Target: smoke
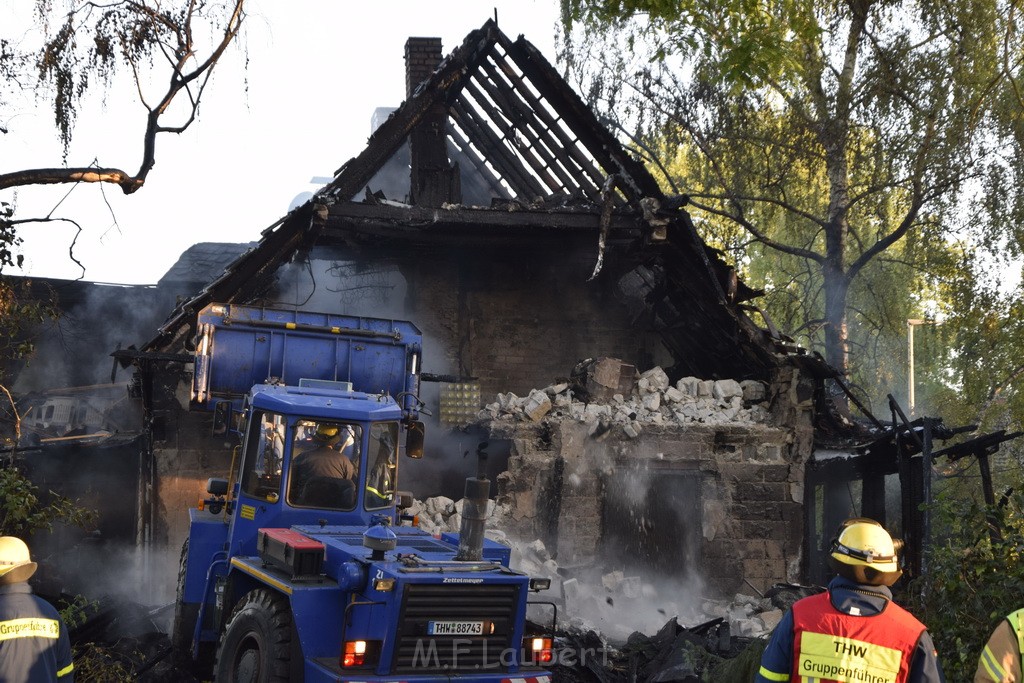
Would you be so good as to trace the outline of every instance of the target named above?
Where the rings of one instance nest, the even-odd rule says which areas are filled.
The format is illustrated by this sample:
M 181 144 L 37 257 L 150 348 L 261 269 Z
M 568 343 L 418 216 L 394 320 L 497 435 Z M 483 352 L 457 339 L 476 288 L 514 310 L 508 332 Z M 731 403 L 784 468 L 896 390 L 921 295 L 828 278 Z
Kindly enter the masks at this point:
M 152 337 L 166 313 L 170 308 L 163 295 L 154 287 L 104 285 L 92 283 L 67 283 L 58 288 L 62 311 L 58 320 L 45 322 L 37 334 L 36 350 L 31 360 L 20 373 L 14 387 L 17 393 L 47 390 L 60 387 L 85 386 L 110 382 L 114 363 L 110 355 L 116 349 L 140 344 Z
M 351 250 L 315 248 L 307 261 L 288 264 L 279 271 L 277 284 L 268 297 L 267 305 L 342 315 L 412 321 L 423 333 L 422 372 L 440 375 L 459 374 L 455 352 L 432 331 L 445 329 L 434 307 L 425 297 L 411 296 L 410 285 L 397 263 L 381 259 L 357 259 Z M 453 430 L 440 423 L 437 411 L 440 387 L 437 382 L 422 382 L 420 398 L 432 414 L 421 413 L 427 432 L 423 460 L 403 459 L 399 467 L 400 488 L 413 492 L 418 499 L 441 494 L 456 499 L 462 496 L 465 478 L 478 473 L 477 447 L 487 436 L 477 429 Z M 492 480 L 507 467 L 508 444 L 492 444 L 487 450 L 485 473 Z

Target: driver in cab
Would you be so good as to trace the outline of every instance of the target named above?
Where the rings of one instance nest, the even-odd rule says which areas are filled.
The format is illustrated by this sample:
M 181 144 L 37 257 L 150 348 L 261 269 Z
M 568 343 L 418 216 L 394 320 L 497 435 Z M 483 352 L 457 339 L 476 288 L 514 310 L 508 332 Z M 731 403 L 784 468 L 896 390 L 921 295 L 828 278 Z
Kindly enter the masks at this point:
M 336 480 L 352 480 L 357 472 L 351 460 L 340 451 L 351 446 L 354 440 L 351 430 L 341 428 L 337 423 L 319 423 L 313 436 L 313 444 L 311 448 L 297 455 L 293 461 L 291 491 L 301 499 L 309 498 L 303 491 L 310 482 L 326 478 Z M 303 500 L 307 505 L 313 501 Z

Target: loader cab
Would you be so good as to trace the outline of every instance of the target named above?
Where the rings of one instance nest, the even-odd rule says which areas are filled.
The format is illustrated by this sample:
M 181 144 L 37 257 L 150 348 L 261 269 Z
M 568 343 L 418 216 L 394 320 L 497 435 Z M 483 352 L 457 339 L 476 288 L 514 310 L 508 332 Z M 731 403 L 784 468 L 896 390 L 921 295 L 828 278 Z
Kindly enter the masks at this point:
M 368 525 L 376 514 L 394 512 L 401 410 L 392 398 L 352 393 L 348 395 L 312 395 L 285 387 L 276 387 L 271 391 L 254 394 L 246 413 L 246 428 L 240 449 L 236 508 L 232 520 L 232 546 L 255 554 L 255 539 L 258 528 L 314 524 L 337 525 Z

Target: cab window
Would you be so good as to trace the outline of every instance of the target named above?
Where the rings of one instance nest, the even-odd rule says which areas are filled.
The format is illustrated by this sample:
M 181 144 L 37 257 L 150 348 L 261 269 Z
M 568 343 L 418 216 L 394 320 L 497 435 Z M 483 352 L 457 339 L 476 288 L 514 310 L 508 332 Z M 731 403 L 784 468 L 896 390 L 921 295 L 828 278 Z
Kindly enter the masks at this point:
M 295 423 L 288 488 L 288 503 L 294 507 L 304 507 L 347 511 L 355 508 L 357 498 L 362 430 L 359 424 L 327 420 L 301 419 Z
M 245 446 L 244 465 L 241 482 L 241 490 L 251 496 L 265 498 L 272 493 L 280 496 L 280 487 L 286 423 L 284 417 L 278 414 L 254 411 L 251 419 Z
M 368 448 L 368 466 L 366 482 L 365 509 L 370 510 L 392 506 L 394 500 L 397 483 L 397 465 L 398 423 L 394 422 L 373 423 L 370 428 Z

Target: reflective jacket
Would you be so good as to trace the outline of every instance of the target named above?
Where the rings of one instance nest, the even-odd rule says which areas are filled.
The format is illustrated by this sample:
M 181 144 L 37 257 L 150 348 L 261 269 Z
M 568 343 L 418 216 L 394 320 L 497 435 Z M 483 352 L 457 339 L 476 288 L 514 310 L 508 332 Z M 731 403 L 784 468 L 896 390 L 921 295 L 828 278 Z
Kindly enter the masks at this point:
M 1022 679 L 1022 654 L 1024 647 L 1024 608 L 1009 614 L 995 629 L 983 649 L 974 678 L 974 683 L 1020 683 Z
M 56 609 L 46 601 L 32 594 L 30 586 L 25 582 L 0 585 L 0 683 L 51 683 L 55 681 L 69 683 L 73 682 L 73 667 L 69 635 Z
M 793 605 L 794 633 L 794 655 L 792 671 L 806 679 L 826 681 L 861 681 L 873 683 L 905 683 L 911 657 L 925 628 L 916 618 L 894 603 L 889 603 L 881 613 L 870 616 L 857 616 L 842 612 L 833 607 L 828 593 L 822 593 L 799 601 Z
M 900 624 L 904 609 L 895 610 L 891 591 L 883 586 L 861 585 L 841 577 L 835 577 L 828 586 L 828 593 L 817 598 L 825 604 L 812 602 L 805 605 L 817 605 L 819 614 L 838 615 L 851 621 L 835 621 L 836 628 L 853 626 L 858 628 L 866 622 L 873 622 L 872 626 L 884 632 L 884 624 L 894 619 Z M 784 616 L 773 632 L 762 656 L 760 669 L 755 676 L 755 683 L 774 683 L 830 680 L 802 677 L 799 670 L 801 646 L 806 650 L 825 642 L 812 637 L 807 643 L 797 641 L 795 613 L 800 613 L 804 606 L 799 601 Z M 908 666 L 901 670 L 899 679 L 908 683 L 944 683 L 945 679 L 930 636 L 915 619 L 911 631 L 920 629 L 916 643 L 912 643 Z M 866 683 L 874 680 L 865 676 L 877 674 L 856 670 L 851 677 L 837 679 L 860 683 Z M 862 651 L 853 648 L 862 646 L 856 643 L 842 643 L 855 658 L 859 652 L 868 653 L 866 649 Z M 842 656 L 836 653 L 837 645 L 833 643 L 822 648 L 827 652 L 831 646 L 832 654 L 829 659 Z M 834 635 L 849 639 L 852 634 L 837 631 Z M 885 646 L 895 649 L 891 643 L 881 642 Z M 802 627 L 805 631 L 808 625 L 805 619 Z M 816 661 L 823 662 L 827 659 L 823 656 Z M 905 664 L 901 653 L 901 667 Z M 814 658 L 808 653 L 808 661 Z

